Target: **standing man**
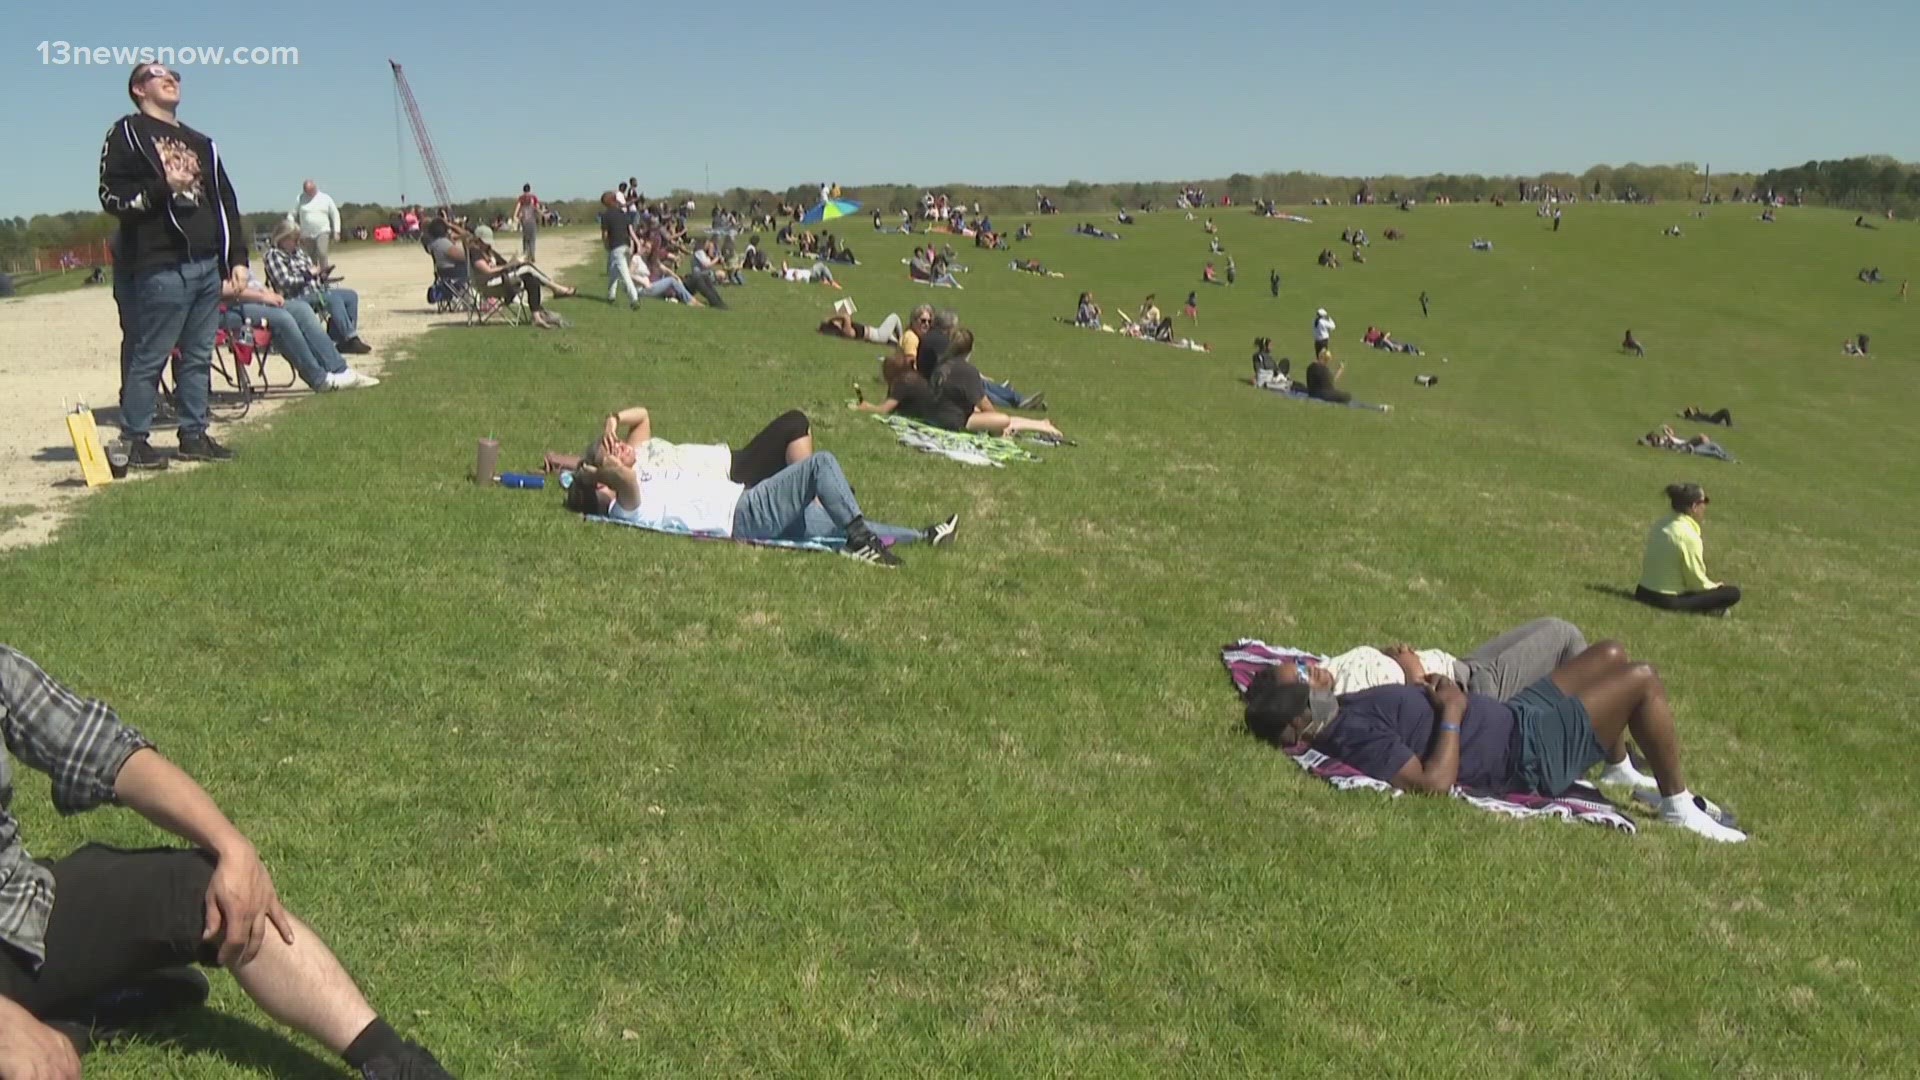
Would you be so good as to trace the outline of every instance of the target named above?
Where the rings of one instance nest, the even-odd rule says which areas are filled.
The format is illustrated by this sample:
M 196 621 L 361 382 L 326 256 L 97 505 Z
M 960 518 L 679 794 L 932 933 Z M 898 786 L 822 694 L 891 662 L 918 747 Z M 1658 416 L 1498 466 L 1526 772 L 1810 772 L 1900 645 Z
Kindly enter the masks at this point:
M 1430 297 L 1427 291 L 1423 289 L 1418 297 L 1424 318 L 1429 317 L 1429 311 Z
M 330 270 L 330 244 L 340 239 L 341 231 L 340 217 L 337 206 L 330 196 L 318 190 L 315 180 L 308 179 L 303 182 L 302 193 L 291 215 L 300 230 L 301 246 L 323 272 Z
M 240 289 L 251 283 L 244 227 L 236 197 L 213 140 L 177 121 L 181 76 L 161 64 L 141 64 L 129 76 L 128 92 L 137 109 L 115 123 L 103 142 L 98 196 L 103 209 L 119 218 L 118 253 L 125 261 L 133 340 L 120 405 L 130 468 L 165 468 L 165 461 L 149 444 L 159 378 L 175 347 L 181 351 L 175 368 L 179 413 L 179 455 L 189 460 L 222 461 L 234 456 L 209 435 L 210 364 L 223 277 Z
M 601 200 L 603 209 L 598 218 L 607 254 L 608 302 L 614 301 L 620 288 L 624 286 L 630 301 L 630 310 L 639 307 L 640 293 L 632 275 L 630 259 L 636 245 L 634 213 L 625 208 L 623 196 L 618 192 L 605 192 Z
M 541 202 L 531 191 L 531 184 L 523 184 L 523 189 L 515 204 L 514 215 L 520 229 L 521 243 L 520 257 L 529 262 L 534 261 Z

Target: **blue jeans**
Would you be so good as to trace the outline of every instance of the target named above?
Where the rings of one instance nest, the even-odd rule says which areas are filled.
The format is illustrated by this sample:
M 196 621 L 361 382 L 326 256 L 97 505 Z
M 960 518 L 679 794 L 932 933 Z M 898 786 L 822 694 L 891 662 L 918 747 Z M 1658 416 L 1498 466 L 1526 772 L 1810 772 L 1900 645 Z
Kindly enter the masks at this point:
M 218 322 L 218 305 L 223 274 L 218 260 L 210 257 L 172 267 L 134 273 L 128 286 L 133 340 L 120 399 L 122 435 L 129 440 L 146 440 L 150 434 L 158 393 L 157 384 L 173 350 L 178 346 L 181 357 L 175 366 L 176 394 L 180 417 L 177 432 L 183 437 L 202 434 L 207 430 L 211 355 Z
M 1010 383 L 983 380 L 986 396 L 997 405 L 1004 408 L 1017 408 L 1023 397 L 1011 387 Z
M 317 315 L 305 303 L 289 302 L 283 308 L 247 302 L 238 306 L 239 314 L 251 324 L 264 321 L 273 335 L 275 348 L 293 365 L 303 381 L 314 390 L 323 389 L 328 374 L 346 371 L 348 367 L 323 328 Z
M 815 537 L 845 537 L 847 525 L 862 514 L 836 458 L 831 452 L 820 452 L 789 466 L 743 493 L 735 511 L 732 536 L 744 539 L 802 540 Z M 923 539 L 920 530 L 867 521 L 868 528 L 878 537 L 900 544 Z
M 678 277 L 663 276 L 654 280 L 640 294 L 652 298 L 659 298 L 672 295 L 683 304 L 691 304 L 692 296 Z
M 327 332 L 335 343 L 343 344 L 357 337 L 358 294 L 355 290 L 335 287 L 326 291 L 324 305 L 329 313 L 330 323 L 327 328 Z M 288 306 L 300 305 L 312 313 L 316 297 L 310 292 L 288 302 Z

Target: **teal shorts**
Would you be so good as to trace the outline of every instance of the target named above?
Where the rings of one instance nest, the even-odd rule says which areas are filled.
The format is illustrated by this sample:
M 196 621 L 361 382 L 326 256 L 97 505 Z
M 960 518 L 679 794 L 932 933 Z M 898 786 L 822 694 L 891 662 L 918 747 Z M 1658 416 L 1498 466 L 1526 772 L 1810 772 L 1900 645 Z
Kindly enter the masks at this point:
M 1516 775 L 1521 789 L 1556 798 L 1579 781 L 1591 766 L 1607 757 L 1593 730 L 1588 710 L 1580 700 L 1565 693 L 1549 678 L 1540 679 L 1506 702 L 1515 715 Z

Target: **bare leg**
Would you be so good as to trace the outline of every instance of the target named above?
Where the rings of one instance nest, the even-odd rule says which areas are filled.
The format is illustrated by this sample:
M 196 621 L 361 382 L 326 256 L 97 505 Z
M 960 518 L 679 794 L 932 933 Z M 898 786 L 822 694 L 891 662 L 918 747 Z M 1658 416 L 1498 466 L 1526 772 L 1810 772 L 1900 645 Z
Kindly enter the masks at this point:
M 1587 710 L 1594 733 L 1603 748 L 1620 747 L 1628 730 L 1646 755 L 1662 795 L 1672 796 L 1686 790 L 1686 783 L 1680 760 L 1679 743 L 1663 681 L 1649 664 L 1633 663 L 1586 681 L 1582 690 L 1570 690 L 1558 671 L 1553 677 L 1556 684 L 1580 700 Z
M 1551 676 L 1557 686 L 1566 693 L 1584 699 L 1585 691 L 1614 677 L 1633 666 L 1624 647 L 1617 641 L 1609 639 L 1596 643 L 1571 660 L 1556 668 Z M 1628 759 L 1624 725 L 1611 737 L 1602 732 L 1596 718 L 1595 729 L 1606 752 L 1608 764 L 1617 764 Z
M 254 961 L 232 971 L 241 988 L 272 1018 L 310 1037 L 334 1053 L 340 1055 L 377 1015 L 344 969 L 315 932 L 296 918 L 293 925 L 294 945 L 288 946 L 272 931 Z
M 814 451 L 813 440 L 810 433 L 788 442 L 785 452 L 786 464 L 791 465 L 811 457 Z

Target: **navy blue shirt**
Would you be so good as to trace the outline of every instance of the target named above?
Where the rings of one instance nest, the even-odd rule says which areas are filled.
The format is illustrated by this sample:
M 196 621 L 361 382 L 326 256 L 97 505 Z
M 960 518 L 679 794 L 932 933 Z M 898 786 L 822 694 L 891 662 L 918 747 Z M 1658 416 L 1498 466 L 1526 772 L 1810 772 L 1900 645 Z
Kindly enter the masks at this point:
M 1438 720 L 1422 686 L 1385 685 L 1340 697 L 1338 715 L 1313 743 L 1314 748 L 1376 779 L 1391 782 L 1412 757 L 1426 758 Z M 1471 693 L 1460 736 L 1460 760 L 1457 785 L 1502 792 L 1514 788 L 1516 765 L 1510 746 L 1516 723 L 1512 709 L 1493 698 Z

